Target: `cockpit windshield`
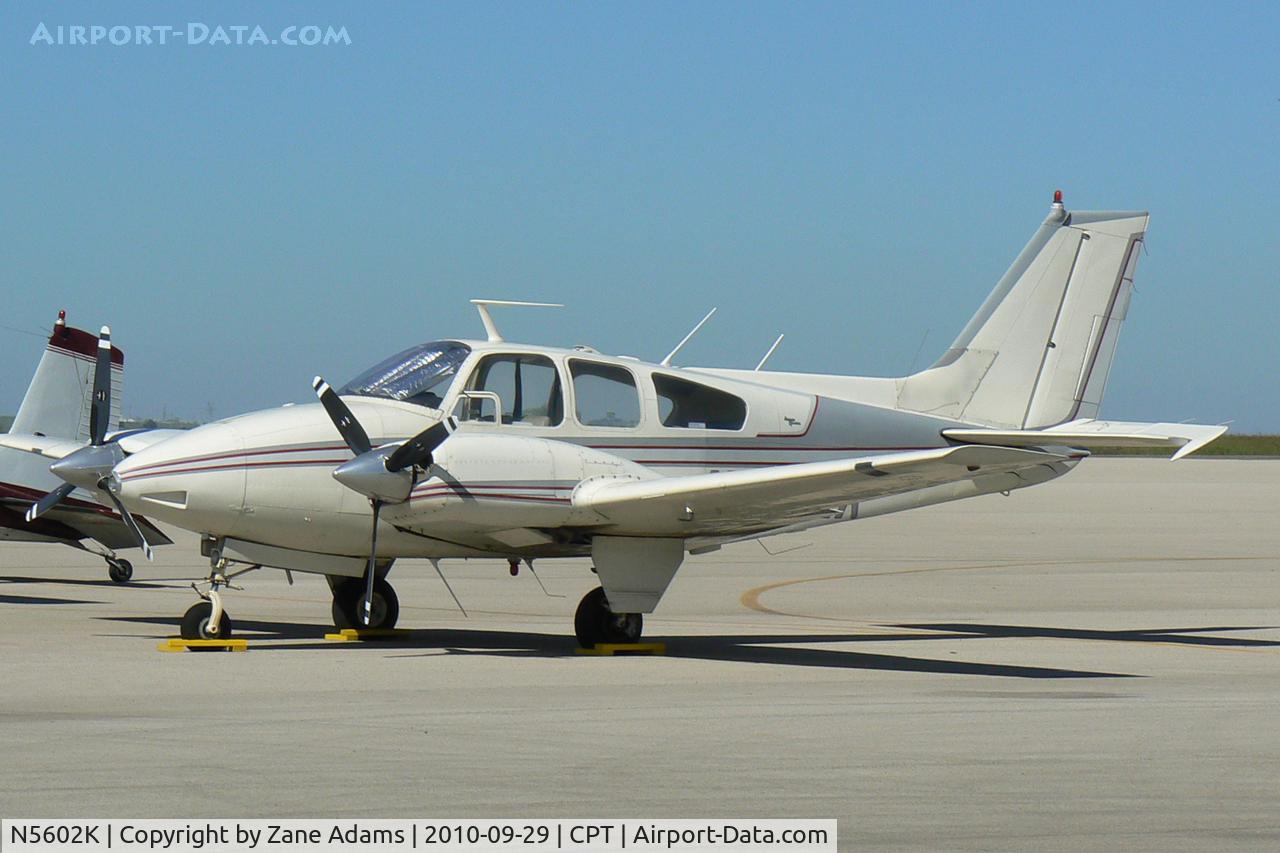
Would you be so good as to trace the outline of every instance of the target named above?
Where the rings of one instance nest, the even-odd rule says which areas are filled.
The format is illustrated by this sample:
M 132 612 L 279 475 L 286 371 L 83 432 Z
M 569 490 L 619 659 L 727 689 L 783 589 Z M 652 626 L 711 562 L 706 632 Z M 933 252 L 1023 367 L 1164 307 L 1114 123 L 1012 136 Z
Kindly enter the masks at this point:
M 445 394 L 459 367 L 471 352 L 470 347 L 455 341 L 433 341 L 410 348 L 383 361 L 356 377 L 339 390 L 338 394 L 387 398 L 439 409 Z

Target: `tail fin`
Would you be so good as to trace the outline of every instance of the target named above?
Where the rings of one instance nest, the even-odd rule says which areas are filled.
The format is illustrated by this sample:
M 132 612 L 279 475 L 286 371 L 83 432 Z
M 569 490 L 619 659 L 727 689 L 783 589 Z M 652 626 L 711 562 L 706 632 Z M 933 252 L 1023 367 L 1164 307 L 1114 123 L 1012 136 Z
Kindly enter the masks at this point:
M 66 326 L 65 311 L 61 311 L 43 355 L 10 429 L 10 433 L 35 434 L 86 442 L 90 439 L 89 425 L 98 341 L 92 333 Z M 109 416 L 108 432 L 118 429 L 123 378 L 123 352 L 112 346 L 112 400 L 116 402 Z
M 896 381 L 898 407 L 996 427 L 1032 429 L 1095 416 L 1101 404 L 1118 337 L 1128 307 L 1138 256 L 1149 218 L 1146 211 L 1067 212 L 1058 192 L 1047 218 L 943 357 L 928 369 Z

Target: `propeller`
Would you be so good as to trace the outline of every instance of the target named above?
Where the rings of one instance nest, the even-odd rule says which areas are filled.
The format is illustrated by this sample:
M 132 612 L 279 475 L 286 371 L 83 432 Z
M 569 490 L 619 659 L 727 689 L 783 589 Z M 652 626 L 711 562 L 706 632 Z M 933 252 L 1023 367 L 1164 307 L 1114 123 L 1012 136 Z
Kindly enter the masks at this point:
M 373 517 L 363 610 L 365 626 L 371 624 L 372 599 L 375 580 L 378 523 L 381 509 L 385 503 L 400 503 L 407 500 L 415 482 L 414 467 L 428 467 L 432 464 L 434 451 L 457 429 L 457 422 L 450 416 L 434 424 L 401 444 L 373 447 L 367 433 L 343 400 L 322 377 L 316 376 L 313 382 L 313 387 L 322 405 L 355 458 L 333 470 L 334 479 L 369 498 Z
M 57 506 L 78 487 L 103 492 L 114 506 L 149 560 L 153 559 L 153 551 L 136 520 L 123 505 L 115 491 L 117 484 L 111 476 L 112 470 L 124 456 L 124 452 L 115 441 L 106 442 L 111 408 L 111 358 L 110 327 L 104 326 L 100 329 L 90 411 L 90 443 L 51 464 L 49 470 L 66 482 L 42 497 L 28 509 L 25 517 L 29 523 Z

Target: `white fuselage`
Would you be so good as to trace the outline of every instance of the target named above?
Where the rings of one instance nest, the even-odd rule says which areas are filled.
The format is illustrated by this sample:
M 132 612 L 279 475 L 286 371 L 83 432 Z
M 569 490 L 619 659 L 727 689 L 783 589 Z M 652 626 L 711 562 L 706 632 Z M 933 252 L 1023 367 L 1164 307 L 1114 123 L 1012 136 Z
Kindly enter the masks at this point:
M 569 523 L 581 529 L 593 522 L 573 507 L 573 491 L 586 480 L 603 477 L 642 479 L 846 458 L 947 445 L 940 432 L 956 422 L 773 387 L 762 372 L 758 382 L 604 356 L 591 351 L 467 341 L 470 351 L 436 408 L 379 397 L 343 396 L 375 446 L 410 438 L 448 413 L 458 412 L 465 423 L 441 448 L 431 469 L 420 473 L 409 501 L 384 507 L 378 536 L 380 556 L 499 556 L 585 553 L 588 543 L 555 533 Z M 122 498 L 131 510 L 199 533 L 312 552 L 357 556 L 368 552 L 370 506 L 366 497 L 334 481 L 332 471 L 353 457 L 322 407 L 315 403 L 260 411 L 206 425 L 138 452 L 117 466 Z M 483 407 L 501 405 L 476 393 L 486 366 L 504 358 L 525 358 L 524 376 L 544 367 L 558 398 L 535 415 L 485 418 Z M 712 396 L 674 403 L 688 407 L 673 426 L 673 382 L 680 391 Z M 733 414 L 722 417 L 709 409 L 726 404 Z M 605 389 L 600 375 L 624 379 Z M 480 416 L 466 420 L 468 406 L 476 406 Z

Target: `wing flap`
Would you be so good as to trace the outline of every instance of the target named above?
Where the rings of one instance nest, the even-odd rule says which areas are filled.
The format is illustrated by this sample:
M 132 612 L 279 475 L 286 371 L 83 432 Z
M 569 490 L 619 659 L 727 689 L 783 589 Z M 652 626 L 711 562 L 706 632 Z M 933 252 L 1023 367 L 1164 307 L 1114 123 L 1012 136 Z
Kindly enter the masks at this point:
M 1069 457 L 1047 452 L 1003 447 L 964 446 L 851 459 L 771 467 L 752 470 L 634 481 L 588 481 L 574 493 L 574 507 L 592 512 L 611 534 L 689 536 L 755 532 L 809 519 L 823 513 L 841 513 L 849 504 L 1037 466 L 1069 461 Z

